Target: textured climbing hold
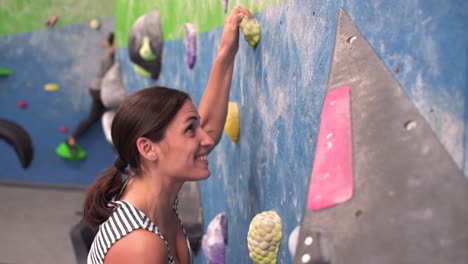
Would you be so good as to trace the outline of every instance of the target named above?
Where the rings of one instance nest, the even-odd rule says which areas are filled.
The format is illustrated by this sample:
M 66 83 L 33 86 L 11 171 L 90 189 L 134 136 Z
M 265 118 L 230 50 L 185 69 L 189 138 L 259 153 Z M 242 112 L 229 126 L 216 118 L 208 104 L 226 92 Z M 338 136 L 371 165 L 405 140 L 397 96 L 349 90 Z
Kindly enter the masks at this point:
M 146 61 L 152 61 L 156 59 L 156 55 L 152 53 L 150 43 L 150 39 L 148 36 L 144 36 L 142 42 L 142 44 L 139 50 L 139 54 L 142 59 Z
M 59 127 L 59 131 L 63 133 L 67 133 L 69 129 L 67 129 L 69 128 L 63 125 L 62 125 L 60 126 Z
M 10 70 L 4 68 L 0 68 L 0 76 L 8 76 L 12 74 L 13 72 Z
M 77 161 L 84 159 L 86 156 L 86 152 L 77 144 L 70 146 L 65 142 L 63 142 L 59 144 L 59 145 L 55 150 L 56 154 L 61 157 L 65 159 Z
M 250 224 L 247 239 L 250 258 L 253 260 L 254 264 L 276 264 L 276 260 L 279 246 L 282 234 L 282 226 L 280 216 L 274 211 L 271 210 L 260 213 L 255 216 Z
M 53 83 L 49 83 L 44 86 L 44 90 L 52 92 L 55 91 L 59 90 L 57 89 L 59 88 L 57 84 Z
M 92 29 L 96 30 L 100 28 L 100 23 L 98 19 L 92 19 L 89 23 L 89 27 Z
M 244 17 L 239 25 L 239 26 L 241 30 L 244 35 L 244 38 L 252 48 L 255 48 L 258 43 L 260 39 L 260 34 L 261 30 L 260 26 L 255 18 L 249 18 L 245 15 Z
M 202 249 L 205 256 L 208 260 L 209 264 L 225 264 L 225 251 L 228 240 L 227 218 L 225 213 L 219 213 L 208 225 L 206 234 L 202 237 Z
M 128 51 L 130 59 L 134 64 L 137 64 L 147 72 L 149 72 L 152 79 L 157 80 L 161 71 L 162 61 L 163 42 L 162 29 L 159 12 L 157 8 L 156 8 L 138 18 L 132 26 L 129 34 L 128 45 Z M 149 40 L 148 45 L 150 49 L 150 53 L 154 56 L 153 60 L 148 61 L 141 56 L 140 51 L 143 45 L 143 41 L 146 36 Z
M 227 13 L 228 3 L 230 1 L 226 0 L 221 0 L 224 13 Z
M 135 63 L 133 68 L 135 72 L 136 73 L 141 76 L 144 77 L 150 77 L 151 75 L 151 73 L 147 71 L 143 68 L 136 64 Z
M 194 67 L 196 59 L 196 30 L 194 25 L 187 22 L 184 26 L 185 30 L 184 47 L 185 45 L 187 63 L 190 69 Z
M 57 22 L 58 18 L 57 16 L 52 16 L 48 18 L 45 23 L 46 26 L 51 27 Z
M 239 134 L 240 128 L 240 119 L 238 106 L 237 104 L 233 102 L 229 102 L 228 107 L 226 120 L 224 128 L 224 130 L 228 136 L 233 142 L 237 142 Z
M 19 108 L 22 108 L 23 109 L 27 107 L 27 102 L 24 100 L 20 100 L 17 104 Z

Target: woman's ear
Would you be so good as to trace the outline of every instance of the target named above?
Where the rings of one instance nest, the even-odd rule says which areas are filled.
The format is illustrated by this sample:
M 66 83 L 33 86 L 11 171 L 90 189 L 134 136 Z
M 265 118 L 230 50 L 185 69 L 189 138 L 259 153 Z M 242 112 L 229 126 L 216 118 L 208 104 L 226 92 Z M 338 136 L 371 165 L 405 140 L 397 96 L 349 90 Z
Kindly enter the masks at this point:
M 141 138 L 138 138 L 136 143 L 138 151 L 142 157 L 150 161 L 156 161 L 158 158 L 158 153 L 156 143 L 155 143 L 148 139 L 144 137 L 139 137 Z

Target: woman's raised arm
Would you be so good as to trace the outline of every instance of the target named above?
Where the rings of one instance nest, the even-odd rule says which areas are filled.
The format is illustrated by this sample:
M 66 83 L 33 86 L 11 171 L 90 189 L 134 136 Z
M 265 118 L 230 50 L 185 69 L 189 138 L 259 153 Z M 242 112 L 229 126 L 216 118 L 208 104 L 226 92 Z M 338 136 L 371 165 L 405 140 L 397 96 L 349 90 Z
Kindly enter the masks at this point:
M 211 136 L 215 143 L 213 147 L 218 143 L 221 137 L 226 118 L 229 95 L 234 66 L 235 57 L 239 46 L 239 23 L 245 15 L 252 18 L 252 14 L 246 9 L 239 7 L 235 7 L 231 12 L 224 22 L 224 26 L 217 54 L 212 67 L 209 79 L 198 109 L 201 119 L 201 127 Z

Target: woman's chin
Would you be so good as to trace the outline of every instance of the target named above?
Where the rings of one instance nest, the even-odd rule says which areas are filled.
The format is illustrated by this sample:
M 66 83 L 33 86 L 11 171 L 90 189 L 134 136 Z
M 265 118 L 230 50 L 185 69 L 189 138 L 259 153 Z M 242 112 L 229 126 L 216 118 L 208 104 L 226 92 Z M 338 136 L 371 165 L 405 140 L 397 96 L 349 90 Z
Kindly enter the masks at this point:
M 210 172 L 208 169 L 207 172 L 204 173 L 201 179 L 202 180 L 209 178 L 211 173 Z
M 193 174 L 185 180 L 190 181 L 197 181 L 204 180 L 208 178 L 209 178 L 210 174 L 211 174 L 209 170 L 203 170 L 196 174 Z

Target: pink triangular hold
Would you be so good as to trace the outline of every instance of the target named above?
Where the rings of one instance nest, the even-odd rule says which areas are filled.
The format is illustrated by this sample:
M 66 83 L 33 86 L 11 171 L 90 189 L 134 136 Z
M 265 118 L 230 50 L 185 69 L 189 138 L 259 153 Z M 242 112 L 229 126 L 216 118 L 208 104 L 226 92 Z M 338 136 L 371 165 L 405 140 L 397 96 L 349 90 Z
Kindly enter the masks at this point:
M 312 210 L 318 210 L 330 207 L 344 202 L 350 199 L 353 193 L 352 141 L 351 125 L 350 102 L 350 92 L 348 86 L 343 86 L 332 90 L 327 93 L 322 110 L 320 126 L 316 148 L 314 161 L 308 195 L 308 207 Z

